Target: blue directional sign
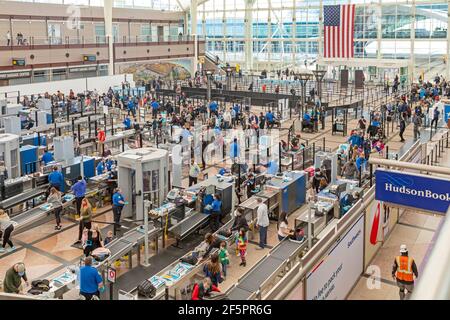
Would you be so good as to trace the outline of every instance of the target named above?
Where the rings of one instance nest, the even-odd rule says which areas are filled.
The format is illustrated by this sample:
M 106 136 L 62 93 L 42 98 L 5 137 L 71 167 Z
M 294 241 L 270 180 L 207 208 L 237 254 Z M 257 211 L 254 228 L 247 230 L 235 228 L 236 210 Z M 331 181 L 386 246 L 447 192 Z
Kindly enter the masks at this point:
M 404 206 L 445 214 L 450 204 L 450 180 L 442 178 L 391 170 L 377 169 L 375 173 L 376 182 L 375 195 L 375 200 L 383 201 Z

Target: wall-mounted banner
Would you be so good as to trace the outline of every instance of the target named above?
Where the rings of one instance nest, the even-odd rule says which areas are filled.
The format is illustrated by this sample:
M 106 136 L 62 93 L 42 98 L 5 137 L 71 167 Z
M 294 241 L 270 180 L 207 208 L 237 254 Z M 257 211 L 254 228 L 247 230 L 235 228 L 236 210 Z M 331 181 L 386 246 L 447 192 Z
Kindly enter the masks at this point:
M 449 118 L 450 120 L 450 105 L 445 104 L 447 105 L 444 106 L 444 121 L 447 125 Z
M 402 172 L 393 170 L 377 169 L 375 173 L 376 181 L 375 199 L 377 200 L 414 208 L 445 214 L 450 204 L 450 180 L 431 176 Z
M 345 300 L 354 285 L 358 280 L 363 271 L 364 237 L 364 216 L 362 215 L 340 240 L 338 240 L 328 253 L 313 269 L 306 277 L 306 300 Z

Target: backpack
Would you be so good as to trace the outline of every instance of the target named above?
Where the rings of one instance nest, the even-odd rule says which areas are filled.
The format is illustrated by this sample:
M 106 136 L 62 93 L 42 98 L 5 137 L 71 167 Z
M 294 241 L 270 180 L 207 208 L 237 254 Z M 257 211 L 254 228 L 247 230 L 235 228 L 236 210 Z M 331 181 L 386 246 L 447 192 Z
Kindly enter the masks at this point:
M 182 262 L 192 265 L 196 265 L 198 261 L 198 258 L 194 255 L 192 254 L 186 257 L 183 257 L 179 260 Z
M 37 295 L 41 294 L 50 290 L 50 281 L 46 279 L 42 279 L 44 280 L 36 280 L 32 281 L 31 285 L 31 289 L 27 292 L 33 295 Z
M 152 283 L 147 279 L 142 282 L 142 283 L 138 285 L 137 289 L 139 297 L 140 296 L 142 296 L 148 298 L 153 298 L 156 294 L 156 289 Z

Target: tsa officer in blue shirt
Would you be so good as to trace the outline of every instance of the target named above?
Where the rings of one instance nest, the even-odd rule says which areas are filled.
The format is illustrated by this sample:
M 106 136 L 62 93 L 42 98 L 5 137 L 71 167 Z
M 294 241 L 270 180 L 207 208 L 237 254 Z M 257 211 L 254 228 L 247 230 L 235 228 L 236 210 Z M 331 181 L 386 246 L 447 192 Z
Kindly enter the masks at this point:
M 76 205 L 77 215 L 80 215 L 81 202 L 85 196 L 87 184 L 85 180 L 84 180 L 82 176 L 79 176 L 77 180 L 78 180 L 71 188 L 71 190 L 74 194 L 76 201 Z M 81 235 L 79 238 L 81 239 Z
M 278 162 L 275 160 L 271 160 L 271 161 L 267 163 L 267 172 L 265 173 L 272 175 L 276 175 L 278 173 L 279 169 Z
M 266 114 L 267 127 L 270 128 L 272 128 L 274 123 L 274 114 L 269 110 Z
M 128 114 L 129 116 L 131 111 L 132 114 L 134 118 L 136 114 L 135 108 L 135 104 L 134 101 L 132 97 L 130 97 L 130 98 L 127 105 L 128 109 Z
M 86 300 L 92 300 L 93 296 L 97 296 L 97 298 L 100 298 L 100 293 L 104 292 L 105 288 L 103 285 L 103 280 L 101 276 L 96 268 L 92 267 L 92 258 L 93 257 L 89 256 L 84 259 L 84 266 L 80 268 L 78 276 L 80 285 L 80 295 L 85 297 Z
M 211 227 L 213 231 L 214 231 L 218 230 L 220 226 L 220 222 L 222 211 L 222 203 L 221 198 L 219 194 L 215 194 L 214 197 L 212 204 L 211 215 Z
M 104 173 L 105 171 L 105 165 L 103 160 L 101 160 L 98 164 L 96 168 L 96 171 L 97 175 L 100 175 Z
M 121 213 L 124 206 L 124 205 L 128 203 L 126 202 L 124 197 L 121 193 L 121 192 L 120 188 L 116 188 L 116 189 L 112 197 L 113 206 L 112 204 L 112 206 L 114 218 L 115 228 L 116 229 L 120 228 L 120 223 Z
M 42 160 L 46 166 L 49 162 L 50 162 L 54 161 L 53 154 L 47 149 L 46 149 L 42 157 Z
M 214 115 L 218 116 L 218 106 L 217 102 L 213 101 L 212 101 L 209 106 L 210 112 L 210 114 L 214 114 Z
M 151 104 L 152 110 L 152 118 L 154 119 L 156 118 L 158 113 L 158 109 L 160 108 L 160 105 L 158 101 L 154 100 Z
M 54 187 L 59 191 L 64 192 L 64 179 L 62 173 L 59 171 L 57 166 L 53 166 L 53 171 L 49 174 L 48 179 L 50 186 L 50 187 Z
M 131 128 L 131 120 L 128 115 L 127 117 L 126 115 L 126 117 L 123 122 L 124 125 L 126 130 L 132 129 Z

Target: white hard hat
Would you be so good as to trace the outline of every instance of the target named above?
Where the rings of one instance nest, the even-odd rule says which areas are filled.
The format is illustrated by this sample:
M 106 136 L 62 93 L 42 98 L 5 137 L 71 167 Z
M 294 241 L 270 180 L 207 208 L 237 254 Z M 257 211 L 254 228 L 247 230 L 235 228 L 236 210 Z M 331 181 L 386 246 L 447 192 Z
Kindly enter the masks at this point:
M 403 244 L 400 246 L 400 253 L 404 253 L 408 252 L 407 246 Z

